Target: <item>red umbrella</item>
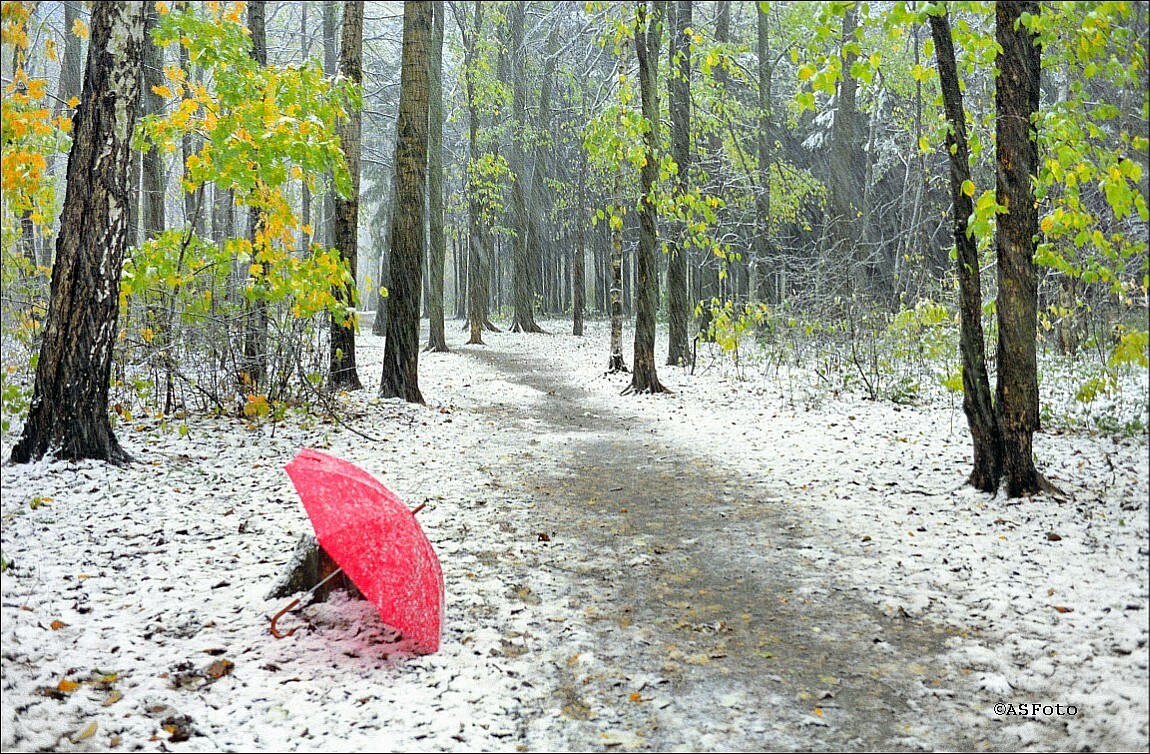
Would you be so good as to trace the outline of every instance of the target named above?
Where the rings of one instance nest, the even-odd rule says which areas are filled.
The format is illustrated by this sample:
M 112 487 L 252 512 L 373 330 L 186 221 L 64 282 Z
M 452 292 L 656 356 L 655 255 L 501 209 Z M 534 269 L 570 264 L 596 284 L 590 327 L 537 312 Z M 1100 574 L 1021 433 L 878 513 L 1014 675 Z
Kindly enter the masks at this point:
M 432 546 L 410 510 L 390 491 L 368 473 L 346 461 L 305 447 L 286 467 L 313 525 L 319 544 L 374 605 L 385 623 L 401 632 L 414 651 L 423 654 L 435 653 L 439 648 L 444 600 L 444 582 L 440 564 Z

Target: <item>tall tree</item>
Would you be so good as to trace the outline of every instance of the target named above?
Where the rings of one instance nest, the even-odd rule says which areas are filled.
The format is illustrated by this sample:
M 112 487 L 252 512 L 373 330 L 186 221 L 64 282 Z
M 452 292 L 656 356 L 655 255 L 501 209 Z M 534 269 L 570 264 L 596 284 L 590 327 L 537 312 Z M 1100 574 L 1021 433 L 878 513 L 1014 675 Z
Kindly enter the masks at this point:
M 424 231 L 429 115 L 429 46 L 433 14 L 431 2 L 405 2 L 400 100 L 397 130 L 396 168 L 397 214 L 392 238 L 391 285 L 387 301 L 388 319 L 380 396 L 398 397 L 410 402 L 423 402 L 418 383 L 419 325 L 420 299 L 424 250 Z
M 144 3 L 97 3 L 92 10 L 89 52 L 80 107 L 74 120 L 74 135 L 68 162 L 68 180 L 51 282 L 49 310 L 37 363 L 32 402 L 21 439 L 12 450 L 12 461 L 23 464 L 51 452 L 68 459 L 96 458 L 118 464 L 132 461 L 130 455 L 121 447 L 111 427 L 107 407 L 112 351 L 117 331 L 121 269 L 128 237 L 128 174 L 132 136 L 141 89 L 144 23 Z
M 482 334 L 487 322 L 490 277 L 482 208 L 478 191 L 471 185 L 466 193 L 468 213 L 467 296 L 467 317 L 470 333 L 468 345 L 483 345 Z M 467 21 L 466 12 L 453 4 L 464 50 L 464 82 L 466 106 L 468 114 L 468 167 L 466 180 L 470 183 L 473 171 L 478 171 L 480 160 L 479 132 L 480 122 L 478 83 L 479 72 L 479 39 L 483 28 L 484 8 L 482 0 L 475 0 L 471 22 Z
M 976 240 L 968 231 L 968 219 L 973 213 L 974 184 L 971 176 L 965 114 L 948 14 L 942 4 L 941 13 L 929 17 L 937 57 L 939 77 L 949 129 L 946 142 L 950 165 L 951 191 L 953 202 L 953 232 L 956 248 L 956 270 L 960 291 L 960 346 L 963 387 L 963 407 L 972 436 L 974 462 L 969 481 L 977 490 L 996 492 L 1001 474 L 1001 436 L 993 405 L 985 356 L 985 344 L 982 323 L 982 296 L 979 259 Z
M 267 365 L 267 347 L 269 314 L 266 301 L 260 296 L 249 303 L 245 324 L 241 380 L 252 386 L 261 385 L 265 380 Z M 251 0 L 248 6 L 248 27 L 251 32 L 252 45 L 251 56 L 261 66 L 267 66 L 266 17 L 266 0 Z M 258 206 L 251 206 L 249 213 L 249 236 L 253 252 L 253 262 L 257 262 L 266 243 L 265 224 L 262 211 Z M 267 269 L 252 274 L 256 277 L 256 289 L 266 287 Z
M 665 2 L 655 1 L 653 11 L 649 12 L 647 0 L 640 0 L 637 7 L 634 35 L 638 65 L 646 147 L 646 154 L 640 170 L 639 242 L 636 258 L 636 317 L 632 381 L 628 390 L 637 393 L 655 393 L 667 391 L 658 378 L 654 355 L 655 341 L 655 320 L 658 294 L 656 186 L 659 175 L 659 144 L 658 59 Z
M 584 313 L 586 302 L 586 222 L 584 214 L 586 210 L 586 178 L 587 166 L 585 150 L 579 149 L 579 158 L 577 196 L 574 220 L 576 224 L 576 246 L 572 268 L 572 285 L 573 335 L 581 337 L 584 333 Z
M 698 334 L 705 339 L 711 339 L 712 306 L 715 300 L 723 296 L 723 280 L 727 278 L 730 263 L 726 258 L 718 259 L 708 251 L 699 250 L 697 269 L 699 301 Z M 708 140 L 706 169 L 713 179 L 723 174 L 723 146 L 721 129 L 713 129 Z M 714 5 L 715 19 L 714 40 L 719 45 L 726 45 L 730 40 L 730 3 L 721 2 Z M 725 66 L 721 64 L 714 69 L 714 84 L 720 99 L 726 97 L 729 77 Z M 720 123 L 727 117 L 713 103 L 711 117 Z
M 514 126 L 510 141 L 511 145 L 510 154 L 514 174 L 511 186 L 512 215 L 514 224 L 512 285 L 513 293 L 512 300 L 514 313 L 511 331 L 532 333 L 543 332 L 534 319 L 535 291 L 533 268 L 540 260 L 531 257 L 532 246 L 529 242 L 532 221 L 527 206 L 527 195 L 529 178 L 525 147 L 527 122 L 526 113 L 526 52 L 524 44 L 524 31 L 525 17 L 524 0 L 515 0 L 508 7 L 508 51 L 511 57 L 510 66 L 512 97 L 512 118 Z
M 142 156 L 141 203 L 140 217 L 144 238 L 150 240 L 165 230 L 165 177 L 163 153 L 158 147 L 149 150 Z M 159 15 L 152 4 L 146 4 L 145 33 L 143 57 L 143 82 L 141 93 L 143 115 L 160 114 L 164 106 L 163 98 L 153 90 L 163 84 L 164 51 L 153 39 L 150 33 L 158 21 Z M 69 32 L 68 36 L 75 36 Z
M 758 97 L 759 125 L 757 134 L 759 186 L 759 192 L 756 197 L 756 217 L 755 258 L 752 263 L 758 285 L 751 285 L 751 295 L 753 299 L 761 299 L 760 291 L 755 289 L 762 287 L 764 278 L 773 277 L 770 236 L 771 190 L 770 180 L 772 155 L 771 114 L 772 64 L 770 58 L 769 23 L 770 17 L 766 9 L 758 8 L 755 14 L 757 21 L 756 32 L 758 63 Z
M 1037 274 L 1034 260 L 1035 238 L 1039 231 L 1037 207 L 1031 178 L 1038 172 L 1038 152 L 1035 116 L 1039 110 L 1041 50 L 1036 33 L 1023 22 L 1023 17 L 1037 18 L 1040 5 L 1036 2 L 996 2 L 996 40 L 1001 47 L 995 88 L 997 176 L 996 203 L 1006 211 L 997 218 L 996 240 L 999 282 L 997 317 L 999 332 L 997 360 L 999 372 L 996 393 L 996 407 L 1003 441 L 1003 472 L 1007 495 L 1014 497 L 1034 492 L 1049 486 L 1033 465 L 1032 434 L 1039 429 L 1036 340 L 1037 322 Z
M 311 206 L 311 191 L 306 178 L 301 178 L 301 211 L 300 248 L 303 253 L 308 253 L 312 240 L 312 229 Z M 300 29 L 301 63 L 306 64 L 310 56 L 311 35 L 308 23 L 308 3 L 301 3 L 300 8 Z
M 346 314 L 341 318 L 333 315 L 331 319 L 329 385 L 332 389 L 357 390 L 363 388 L 357 373 L 355 345 L 357 322 L 354 312 L 357 294 L 356 275 L 358 264 L 358 225 L 360 178 L 361 127 L 362 117 L 359 108 L 349 108 L 350 112 L 341 120 L 338 132 L 351 180 L 351 191 L 346 198 L 337 195 L 334 200 L 334 234 L 335 246 L 347 267 L 350 279 L 333 291 L 336 299 L 346 304 Z M 341 42 L 340 73 L 358 87 L 362 86 L 362 54 L 364 7 L 364 0 L 348 0 L 344 5 Z
M 668 95 L 671 124 L 671 154 L 677 166 L 676 189 L 679 194 L 687 189 L 690 166 L 690 103 L 692 0 L 678 0 L 674 4 L 674 22 L 669 41 Z M 681 222 L 678 229 L 680 236 L 668 244 L 668 262 L 667 285 L 669 340 L 667 364 L 672 365 L 685 364 L 690 358 L 688 324 L 690 309 L 689 300 L 686 250 L 680 241 L 683 230 Z
M 80 97 L 84 72 L 82 38 L 73 32 L 74 25 L 80 20 L 83 6 L 82 0 L 64 0 L 64 50 L 61 59 L 61 69 L 55 111 L 56 116 L 63 114 L 68 107 L 67 103 L 74 97 Z
M 435 4 L 431 46 L 431 64 L 429 76 L 430 117 L 428 143 L 429 154 L 428 163 L 429 250 L 430 256 L 428 262 L 429 292 L 428 298 L 429 328 L 428 351 L 445 352 L 449 350 L 446 341 L 444 319 L 444 289 L 446 242 L 444 229 L 443 160 L 442 147 L 444 114 L 442 77 L 443 73 L 443 47 L 446 7 L 442 4 Z
M 845 11 L 842 18 L 841 57 L 841 72 L 836 98 L 836 107 L 830 147 L 828 174 L 828 204 L 830 231 L 828 238 L 833 245 L 830 258 L 850 271 L 847 275 L 853 275 L 856 258 L 856 241 L 855 218 L 860 206 L 864 183 L 859 155 L 861 150 L 860 140 L 865 136 L 861 131 L 857 102 L 858 82 L 851 69 L 858 56 L 856 33 L 858 26 L 858 8 L 852 3 Z

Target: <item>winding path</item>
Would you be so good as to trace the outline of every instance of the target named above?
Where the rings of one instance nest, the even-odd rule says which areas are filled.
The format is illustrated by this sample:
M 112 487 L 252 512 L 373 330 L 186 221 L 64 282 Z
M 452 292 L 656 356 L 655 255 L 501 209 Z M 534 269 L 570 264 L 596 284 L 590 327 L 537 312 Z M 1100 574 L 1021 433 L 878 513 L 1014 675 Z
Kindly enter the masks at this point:
M 942 686 L 943 671 L 934 660 L 949 634 L 926 621 L 888 616 L 834 583 L 828 564 L 806 557 L 817 522 L 798 520 L 785 497 L 797 493 L 711 465 L 685 448 L 667 446 L 658 429 L 632 417 L 609 416 L 583 389 L 557 376 L 549 364 L 524 355 L 489 349 L 467 349 L 512 381 L 539 391 L 540 400 L 500 406 L 501 422 L 516 422 L 537 437 L 560 436 L 565 440 L 554 467 L 544 469 L 546 454 L 538 454 L 540 469 L 506 469 L 501 484 L 533 502 L 528 525 L 553 544 L 535 566 L 537 574 L 564 572 L 567 579 L 535 579 L 534 594 L 540 600 L 565 600 L 586 617 L 586 633 L 573 632 L 571 657 L 561 679 L 563 715 L 586 725 L 570 725 L 573 748 L 585 748 L 597 740 L 626 748 L 740 750 L 984 749 L 995 745 L 969 735 L 930 706 L 930 685 Z M 574 593 L 558 591 L 573 583 Z

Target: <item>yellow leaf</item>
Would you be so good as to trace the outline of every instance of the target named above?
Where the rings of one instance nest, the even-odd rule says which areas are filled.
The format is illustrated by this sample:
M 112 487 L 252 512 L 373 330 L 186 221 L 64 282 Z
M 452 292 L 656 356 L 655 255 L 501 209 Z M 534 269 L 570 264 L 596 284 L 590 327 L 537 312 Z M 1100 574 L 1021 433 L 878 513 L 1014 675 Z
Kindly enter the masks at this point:
M 76 36 L 83 39 L 87 39 L 89 35 L 89 30 L 88 25 L 79 19 L 75 19 L 72 28 L 72 33 Z
M 79 105 L 80 101 L 79 97 L 74 96 L 68 100 L 66 104 L 70 108 L 75 108 Z
M 971 180 L 968 179 L 963 182 L 961 189 L 963 194 L 969 197 L 973 197 L 975 190 L 975 186 Z
M 96 734 L 98 727 L 96 722 L 92 722 L 72 738 L 73 742 L 76 742 L 90 738 Z
M 1044 233 L 1049 234 L 1052 229 L 1054 224 L 1054 220 L 1053 216 L 1048 215 L 1041 220 L 1040 225 L 1041 229 Z
M 155 7 L 156 11 L 161 15 L 165 15 L 169 13 L 169 8 L 166 2 L 156 2 Z
M 59 630 L 67 626 L 67 624 L 59 620 L 55 620 L 50 624 L 50 628 L 55 631 L 55 630 Z
M 171 98 L 174 96 L 172 90 L 168 86 L 164 85 L 156 85 L 152 87 L 152 92 L 166 98 Z
M 58 690 L 65 693 L 70 693 L 80 688 L 80 683 L 64 679 L 60 681 L 57 686 Z

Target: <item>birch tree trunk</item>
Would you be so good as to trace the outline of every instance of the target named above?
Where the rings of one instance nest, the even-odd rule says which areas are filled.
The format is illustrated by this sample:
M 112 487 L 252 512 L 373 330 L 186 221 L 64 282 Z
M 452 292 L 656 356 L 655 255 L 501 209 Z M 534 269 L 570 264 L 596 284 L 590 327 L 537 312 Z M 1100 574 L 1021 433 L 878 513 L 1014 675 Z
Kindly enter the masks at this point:
M 89 50 L 81 104 L 74 119 L 74 135 L 68 162 L 68 178 L 51 282 L 49 308 L 39 355 L 30 411 L 21 438 L 12 451 L 12 461 L 22 463 L 41 458 L 49 452 L 70 460 L 92 458 L 122 464 L 133 460 L 116 439 L 108 417 L 108 394 L 112 353 L 117 331 L 121 267 L 128 240 L 129 207 L 134 200 L 128 193 L 128 171 L 131 159 L 131 141 L 141 90 L 144 25 L 143 3 L 100 3 L 93 5 Z

